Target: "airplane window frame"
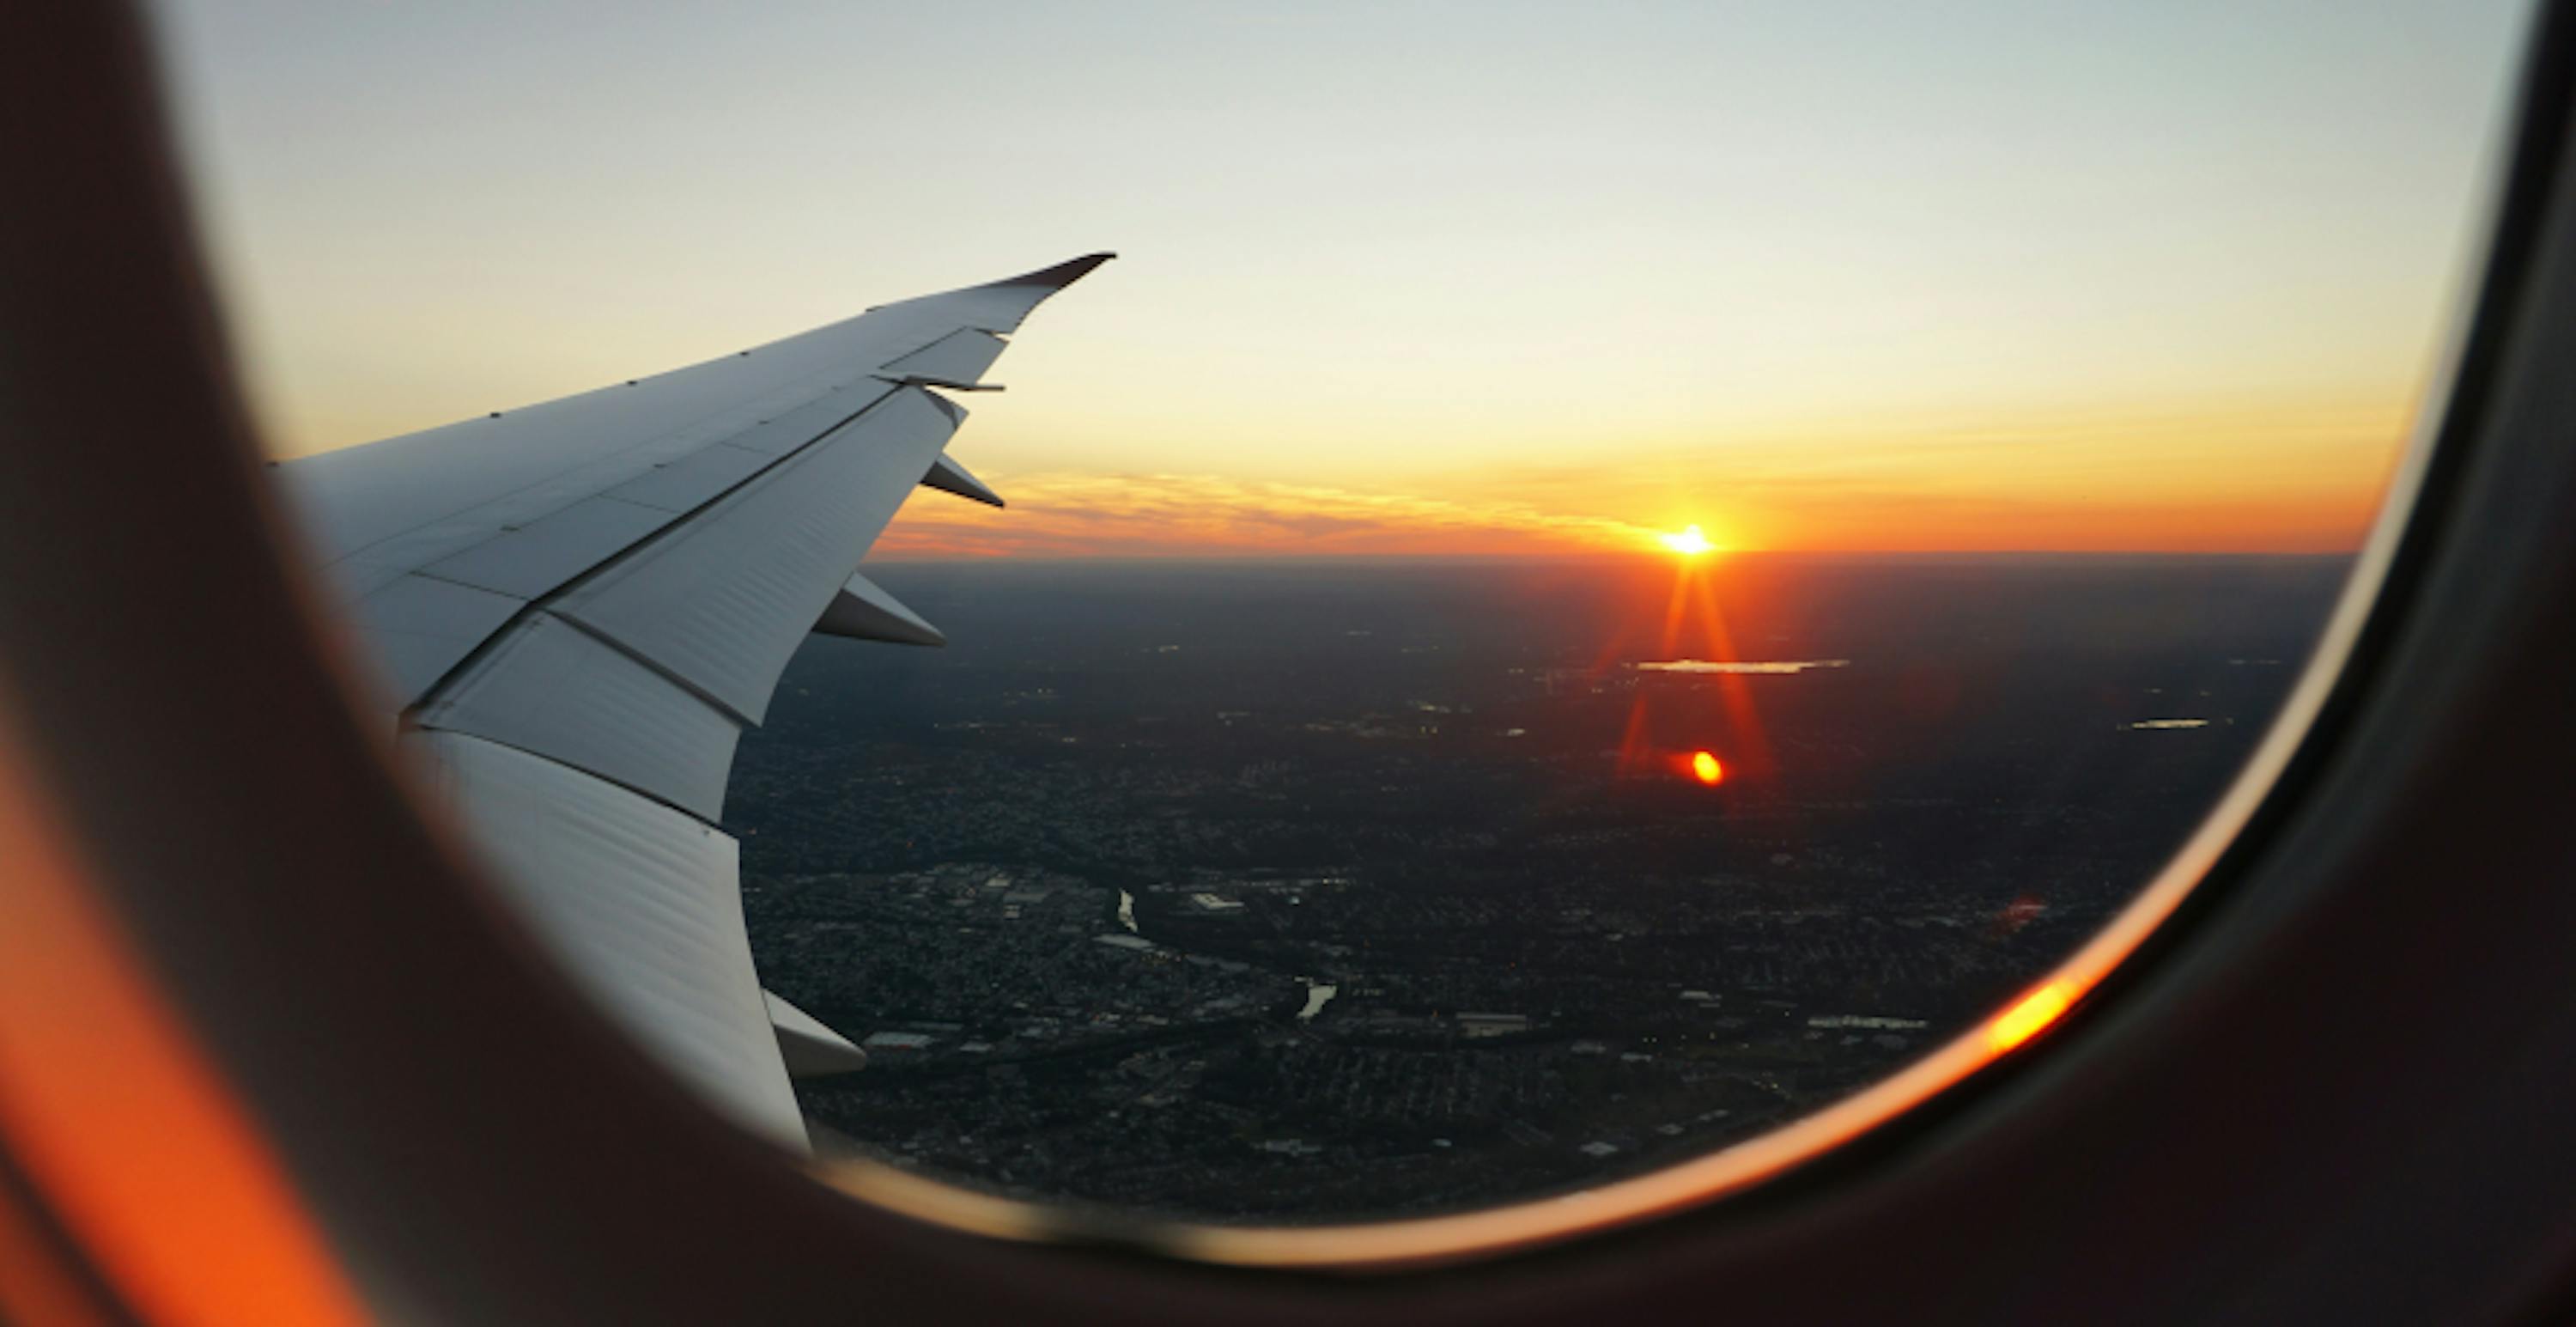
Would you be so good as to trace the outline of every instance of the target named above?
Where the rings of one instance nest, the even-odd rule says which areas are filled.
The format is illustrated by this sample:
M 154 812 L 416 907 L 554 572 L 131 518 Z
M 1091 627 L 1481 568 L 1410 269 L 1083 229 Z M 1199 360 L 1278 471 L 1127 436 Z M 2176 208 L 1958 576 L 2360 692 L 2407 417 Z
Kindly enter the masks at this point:
M 81 892 L 124 934 L 122 981 L 184 1026 L 271 1148 L 300 1206 L 372 1300 L 497 1321 L 549 1304 L 631 1321 L 701 1320 L 759 1304 L 796 1317 L 852 1304 L 918 1319 L 1088 1308 L 1126 1321 L 1414 1319 L 1426 1312 L 1535 1320 L 1617 1304 L 1659 1313 L 1722 1302 L 1750 1316 L 2050 1316 L 2127 1289 L 2119 1304 L 2185 1316 L 2262 1309 L 2508 1308 L 2576 1285 L 2535 1154 L 2576 1160 L 2548 1123 L 2575 1100 L 2576 993 L 2550 990 L 2548 958 L 2576 928 L 2576 903 L 2490 892 L 2471 910 L 2403 868 L 2443 859 L 2524 873 L 2570 861 L 2545 814 L 2549 785 L 2520 762 L 2576 742 L 2576 716 L 2534 671 L 2576 642 L 2576 530 L 2549 515 L 2576 493 L 2576 391 L 2551 366 L 2576 361 L 2576 3 L 2538 14 L 2488 260 L 2452 378 L 2377 596 L 2303 741 L 2182 909 L 2031 1046 L 1783 1176 L 1715 1203 L 1493 1262 L 1370 1275 L 1193 1265 L 1088 1226 L 1034 1231 L 1095 1246 L 982 1240 L 846 1201 L 722 1126 L 587 1008 L 416 814 L 378 739 L 320 701 L 342 684 L 288 571 L 190 243 L 134 15 L 116 7 L 27 19 L 7 66 L 21 125 L 60 116 L 67 133 L 12 135 L 0 158 L 47 201 L 1 218 L 0 413 L 12 441 L 0 459 L 0 715 L 4 758 L 70 841 Z M 2367 1090 L 2429 1136 L 2360 1193 L 2300 1133 L 2382 1138 Z M 2413 1007 L 2383 991 L 2391 935 L 2436 925 L 2482 941 L 2476 954 L 2419 956 Z M 55 1217 L 48 1243 L 96 1297 L 133 1309 L 123 1268 Z M 2464 1101 L 2434 1091 L 2426 1066 L 2486 1063 L 2517 1082 Z M 2336 1010 L 2383 1010 L 2397 1071 L 2336 1030 Z M 2482 1221 L 2428 1229 L 2446 1183 L 2481 1182 Z M 19 1162 L 0 1167 L 0 1201 L 46 1216 L 46 1193 Z M 2305 1220 L 2226 1257 L 2192 1241 Z M 2444 824 L 2490 826 L 2491 841 L 2446 843 Z M 2210 1104 L 2156 1120 L 2196 1086 Z

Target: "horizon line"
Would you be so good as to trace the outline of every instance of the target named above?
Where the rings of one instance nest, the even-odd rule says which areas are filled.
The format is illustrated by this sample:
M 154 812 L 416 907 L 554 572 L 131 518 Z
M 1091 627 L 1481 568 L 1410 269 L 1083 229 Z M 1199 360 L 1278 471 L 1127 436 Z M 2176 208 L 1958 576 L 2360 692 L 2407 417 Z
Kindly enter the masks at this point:
M 1561 552 L 1459 553 L 1249 553 L 1214 551 L 1202 553 L 1064 553 L 900 554 L 869 560 L 869 566 L 1105 563 L 1136 564 L 1340 564 L 1397 562 L 1420 563 L 1661 563 L 1681 560 L 1675 554 L 1650 551 L 1571 550 Z M 1728 550 L 1692 557 L 1693 561 L 1722 562 L 1742 559 L 1895 560 L 2003 560 L 2034 559 L 2106 561 L 2123 559 L 2320 561 L 2354 559 L 2359 548 L 2336 550 L 1979 549 L 1841 550 L 1818 549 Z

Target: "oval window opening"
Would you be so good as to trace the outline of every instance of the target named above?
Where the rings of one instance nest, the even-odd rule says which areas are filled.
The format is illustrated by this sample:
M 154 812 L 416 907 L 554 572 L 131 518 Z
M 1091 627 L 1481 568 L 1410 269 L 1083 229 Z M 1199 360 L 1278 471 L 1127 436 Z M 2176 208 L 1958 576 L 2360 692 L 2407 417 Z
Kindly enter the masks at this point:
M 307 39 L 280 47 L 266 18 L 189 0 L 162 6 L 197 174 L 280 467 L 432 424 L 540 430 L 549 399 L 615 382 L 636 439 L 594 494 L 568 465 L 492 499 L 490 530 L 420 526 L 332 564 L 413 588 L 455 635 L 553 621 L 702 701 L 741 737 L 729 778 L 673 790 L 501 730 L 554 715 L 458 698 L 501 646 L 387 656 L 418 725 L 575 766 L 739 846 L 740 919 L 819 1170 L 871 1200 L 982 1231 L 1127 1236 L 1192 1256 L 1275 1263 L 1402 1261 L 1515 1244 L 1702 1200 L 1785 1171 L 2045 1036 L 2180 902 L 2266 789 L 2334 676 L 2407 495 L 2408 434 L 2435 381 L 2523 6 L 2372 3 L 2326 27 L 2292 14 L 2057 14 L 1984 4 L 1846 22 L 1806 6 L 1372 14 L 1227 10 L 1073 17 L 1033 6 L 954 63 L 942 17 L 821 12 L 775 21 L 748 47 L 723 13 L 623 21 L 617 60 L 570 59 L 592 22 L 499 31 L 470 15 L 287 11 Z M 936 463 L 767 695 L 662 652 L 671 605 L 628 613 L 604 586 L 873 416 L 824 408 L 862 386 L 959 439 Z M 978 312 L 847 383 L 768 354 L 767 339 L 1106 241 L 1129 257 L 1036 314 Z M 771 394 L 698 413 L 646 373 L 715 356 Z M 763 93 L 674 103 L 659 69 L 741 68 Z M 447 562 L 394 565 L 416 536 Z

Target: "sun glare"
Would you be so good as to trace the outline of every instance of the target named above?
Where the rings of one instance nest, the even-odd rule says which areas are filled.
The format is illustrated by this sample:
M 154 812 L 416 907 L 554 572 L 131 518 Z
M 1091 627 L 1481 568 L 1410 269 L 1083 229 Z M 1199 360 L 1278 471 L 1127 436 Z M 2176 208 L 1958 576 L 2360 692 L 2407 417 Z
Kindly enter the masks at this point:
M 1699 525 L 1693 524 L 1680 532 L 1660 535 L 1661 542 L 1672 551 L 1685 556 L 1696 556 L 1713 551 L 1717 546 L 1707 539 Z
M 2028 1040 L 2062 1016 L 2072 1005 L 2075 988 L 2065 981 L 2053 981 L 2032 991 L 1992 1021 L 1988 1029 L 1988 1045 L 1995 1052 L 2007 1051 Z
M 1724 776 L 1723 765 L 1713 753 L 1704 750 L 1696 753 L 1690 758 L 1690 771 L 1701 784 L 1713 786 L 1721 782 Z

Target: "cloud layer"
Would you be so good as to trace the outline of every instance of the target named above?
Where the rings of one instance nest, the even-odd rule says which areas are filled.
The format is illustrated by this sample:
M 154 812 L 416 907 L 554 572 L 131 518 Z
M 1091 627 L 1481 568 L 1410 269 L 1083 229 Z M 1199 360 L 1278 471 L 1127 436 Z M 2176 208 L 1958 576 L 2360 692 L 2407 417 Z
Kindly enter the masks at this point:
M 994 484 L 1011 505 L 1007 511 L 925 495 L 908 505 L 874 548 L 880 559 L 997 556 L 1182 556 L 1457 555 L 1635 551 L 1654 547 L 1655 531 L 1642 525 L 1588 516 L 1548 513 L 1528 504 L 1506 501 L 1467 501 L 1185 474 L 1119 475 L 1059 473 L 1019 475 Z

